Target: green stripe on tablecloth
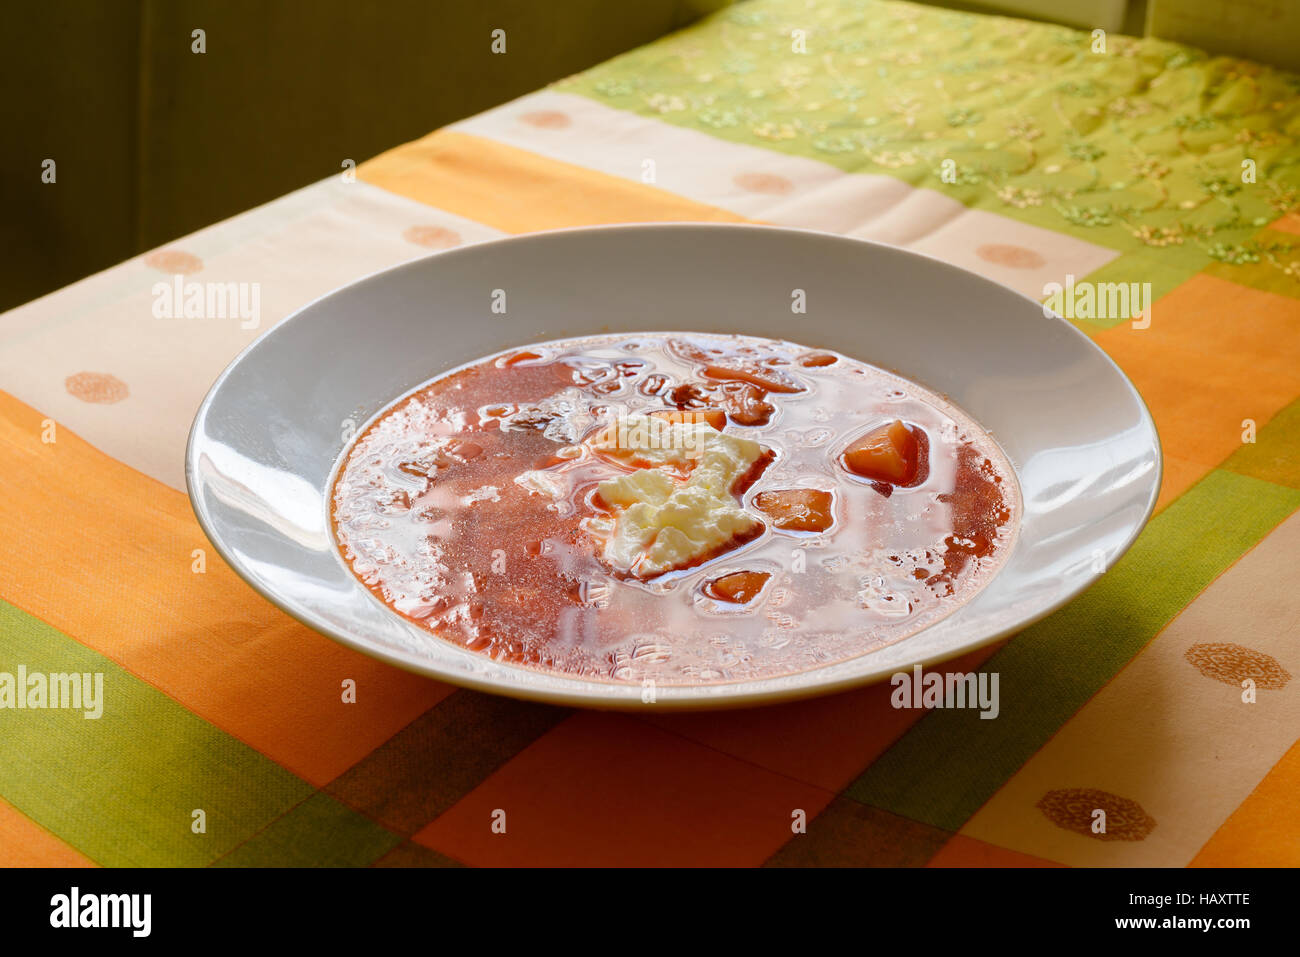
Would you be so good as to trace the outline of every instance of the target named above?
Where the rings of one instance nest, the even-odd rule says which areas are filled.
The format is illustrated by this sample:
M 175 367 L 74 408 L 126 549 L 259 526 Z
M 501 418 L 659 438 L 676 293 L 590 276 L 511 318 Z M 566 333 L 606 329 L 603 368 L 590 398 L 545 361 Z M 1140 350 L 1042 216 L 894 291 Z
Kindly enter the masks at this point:
M 1300 261 L 1300 236 L 1273 229 L 1265 229 L 1254 236 L 1248 245 L 1226 252 L 1239 261 L 1231 262 L 1214 261 L 1203 270 L 1207 274 L 1264 291 L 1300 299 L 1300 276 L 1297 272 L 1297 265 Z
M 917 867 L 925 865 L 952 837 L 949 832 L 876 808 L 865 806 L 841 794 L 809 823 L 807 833 L 793 837 L 765 862 L 766 867 Z
M 1300 398 L 1270 419 L 1257 435 L 1254 442 L 1248 442 L 1230 455 L 1223 466 L 1228 471 L 1250 476 L 1294 489 L 1300 489 Z
M 569 716 L 569 710 L 461 689 L 446 697 L 326 787 L 327 792 L 405 837 L 415 833 L 451 807 L 506 762 Z
M 201 719 L 115 663 L 5 601 L 0 601 L 0 672 L 15 674 L 21 664 L 31 673 L 103 673 L 103 716 L 90 720 L 75 710 L 0 710 L 0 795 L 37 823 L 95 861 L 106 866 L 195 866 L 209 863 L 245 841 L 313 792 L 311 786 L 243 743 Z M 206 833 L 192 833 L 192 812 L 198 808 L 206 813 Z
M 410 841 L 405 841 L 377 861 L 371 866 L 383 868 L 456 868 L 465 866 L 459 861 Z
M 221 867 L 290 867 L 365 866 L 373 863 L 393 849 L 402 839 L 325 794 L 318 793 L 215 863 Z
M 1246 443 L 1223 463 L 1222 467 L 1229 471 L 1300 490 L 1300 399 L 1277 414 L 1259 430 L 1254 443 Z
M 1300 491 L 1223 470 L 1215 470 L 1156 517 L 1126 556 L 1091 589 L 1055 614 L 1026 630 L 986 662 L 983 671 L 999 673 L 1001 712 L 996 720 L 981 720 L 975 710 L 934 710 L 915 725 L 845 790 L 858 801 L 954 832 L 1099 689 L 1223 571 L 1300 506 Z
M 1212 261 L 1207 257 L 1200 257 L 1194 262 L 1187 261 L 1185 257 L 1170 257 L 1165 249 L 1142 249 L 1129 252 L 1085 276 L 1075 278 L 1093 284 L 1099 296 L 1109 296 L 1105 286 L 1112 283 L 1127 284 L 1139 283 L 1138 302 L 1145 298 L 1145 290 L 1140 284 L 1151 283 L 1149 303 L 1152 307 L 1152 322 L 1161 321 L 1166 317 L 1154 305 L 1159 299 L 1186 281 Z M 1131 322 L 1134 316 L 1115 315 L 1102 318 L 1085 318 L 1069 316 L 1071 322 L 1085 332 L 1092 333 Z

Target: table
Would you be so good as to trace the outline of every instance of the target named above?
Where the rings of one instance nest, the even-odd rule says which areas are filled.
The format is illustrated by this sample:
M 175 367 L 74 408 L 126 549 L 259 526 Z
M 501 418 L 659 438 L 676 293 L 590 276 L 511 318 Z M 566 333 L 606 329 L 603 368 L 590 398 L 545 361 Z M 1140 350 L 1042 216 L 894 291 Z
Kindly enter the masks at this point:
M 864 864 L 955 865 L 1300 865 L 1300 596 L 1295 570 L 1300 536 L 1300 77 L 1164 42 L 1085 32 L 892 2 L 752 0 L 591 70 L 400 147 L 318 183 L 4 314 L 0 328 L 0 672 L 103 674 L 102 716 L 66 709 L 0 708 L 0 863 L 50 865 Z M 507 234 L 596 223 L 685 220 L 793 225 L 897 244 L 960 264 L 1042 300 L 1050 283 L 1136 283 L 1152 297 L 1149 318 L 1134 308 L 1076 309 L 1072 320 L 1125 369 L 1149 404 L 1162 437 L 1166 472 L 1156 515 L 1129 555 L 1077 601 L 1012 639 L 943 667 L 999 673 L 1002 714 L 891 709 L 889 685 L 768 709 L 695 716 L 576 712 L 455 689 L 360 657 L 289 619 L 233 576 L 198 529 L 183 491 L 182 456 L 189 423 L 209 384 L 241 347 L 312 298 L 381 267 Z M 156 317 L 156 284 L 184 281 L 258 284 L 258 320 Z M 1091 831 L 1096 809 L 1106 811 L 1106 833 Z

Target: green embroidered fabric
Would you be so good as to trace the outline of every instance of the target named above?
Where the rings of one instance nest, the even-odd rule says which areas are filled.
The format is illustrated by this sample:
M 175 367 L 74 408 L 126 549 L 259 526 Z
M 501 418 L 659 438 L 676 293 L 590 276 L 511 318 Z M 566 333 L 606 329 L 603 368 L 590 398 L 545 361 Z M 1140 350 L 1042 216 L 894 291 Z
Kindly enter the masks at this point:
M 677 33 L 556 84 L 556 89 L 736 142 L 819 160 L 848 172 L 885 174 L 945 193 L 970 207 L 990 210 L 1125 253 L 1092 277 L 1100 281 L 1148 281 L 1158 296 L 1209 265 L 1251 286 L 1300 297 L 1300 236 L 1265 228 L 1300 206 L 1300 77 L 1239 59 L 1212 57 L 1184 45 L 881 0 L 747 0 Z

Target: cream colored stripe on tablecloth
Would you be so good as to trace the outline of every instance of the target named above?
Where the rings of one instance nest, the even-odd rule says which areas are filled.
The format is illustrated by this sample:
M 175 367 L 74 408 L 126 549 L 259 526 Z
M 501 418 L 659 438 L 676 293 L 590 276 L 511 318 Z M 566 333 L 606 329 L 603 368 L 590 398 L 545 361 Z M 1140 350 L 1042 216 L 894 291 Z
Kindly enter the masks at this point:
M 1207 589 L 1078 713 L 971 818 L 961 833 L 1000 846 L 1070 865 L 1177 866 L 1186 865 L 1294 743 L 1300 716 L 1300 652 L 1300 590 L 1282 585 L 1294 577 L 1295 556 L 1300 553 L 1300 512 L 1288 519 Z M 1071 790 L 1075 801 L 1110 809 L 1107 836 L 1075 833 L 1055 823 Z M 1258 680 L 1255 703 L 1245 703 L 1237 675 L 1244 672 L 1273 675 L 1272 681 Z M 1145 814 L 1140 815 L 1124 802 L 1134 802 Z M 1149 830 L 1133 823 L 1149 819 Z M 1114 798 L 1080 792 L 1103 791 Z
M 1063 282 L 1066 274 L 1083 277 L 1119 256 L 1117 251 L 983 210 L 973 210 L 935 190 L 917 188 L 887 175 L 847 173 L 819 161 L 732 142 L 609 107 L 582 96 L 545 90 L 528 95 L 453 125 L 450 129 L 478 136 L 588 169 L 641 183 L 770 224 L 815 229 L 912 248 L 979 273 L 1041 300 L 1046 282 Z
M 499 237 L 501 232 L 357 181 L 347 182 L 336 176 L 183 238 L 165 247 L 114 267 L 0 316 L 0 386 L 110 455 L 175 488 L 184 489 L 183 452 L 191 421 L 207 389 L 234 356 L 263 332 L 315 298 L 362 276 L 448 247 Z M 238 283 L 257 284 L 260 319 L 255 326 L 238 318 L 157 318 L 154 287 L 179 273 L 185 282 Z

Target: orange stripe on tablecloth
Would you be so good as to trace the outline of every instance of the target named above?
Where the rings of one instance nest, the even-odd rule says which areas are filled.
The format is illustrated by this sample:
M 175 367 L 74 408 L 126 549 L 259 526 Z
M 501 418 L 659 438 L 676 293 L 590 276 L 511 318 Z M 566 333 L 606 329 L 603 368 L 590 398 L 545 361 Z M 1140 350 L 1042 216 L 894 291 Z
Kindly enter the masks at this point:
M 357 171 L 362 180 L 389 191 L 511 233 L 608 223 L 684 221 L 745 222 L 744 217 L 643 184 L 550 159 L 530 152 L 461 132 L 439 131 L 368 160 Z
M 1268 228 L 1274 230 L 1300 235 L 1300 213 L 1289 213 L 1270 224 Z
M 832 794 L 663 731 L 633 717 L 605 712 L 578 712 L 522 750 L 466 796 L 414 836 L 413 841 L 474 866 L 659 866 L 663 865 L 746 866 L 759 865 L 789 838 L 798 811 L 811 820 L 834 798 Z
M 925 866 L 945 868 L 959 868 L 1018 867 L 1022 868 L 1061 867 L 1065 865 L 991 844 L 960 834 L 955 834 Z
M 1300 858 L 1300 816 L 1297 812 L 1297 796 L 1300 792 L 1300 742 L 1296 742 L 1284 755 L 1240 806 L 1230 815 L 1188 865 L 1198 867 L 1294 867 Z
M 1201 463 L 1190 461 L 1166 452 L 1163 457 L 1163 470 L 1162 483 L 1156 506 L 1156 513 L 1161 511 L 1204 477 L 1211 470 Z
M 117 662 L 202 717 L 319 787 L 329 782 L 451 691 L 449 687 L 393 668 L 346 649 L 294 621 L 260 597 L 225 565 L 199 529 L 186 497 L 99 452 L 67 429 L 56 428 L 54 443 L 42 442 L 43 416 L 16 399 L 0 391 L 0 475 L 6 479 L 0 501 L 0 596 Z M 357 683 L 356 704 L 343 704 L 340 687 L 348 677 Z M 192 572 L 195 548 L 205 552 L 206 573 Z
M 1150 328 L 1134 329 L 1128 322 L 1097 333 L 1092 337 L 1134 381 L 1150 409 L 1172 467 L 1167 470 L 1157 508 L 1168 504 L 1242 445 L 1243 420 L 1252 418 L 1259 428 L 1300 393 L 1300 301 L 1199 273 L 1154 303 Z
M 34 822 L 4 800 L 0 798 L 0 867 L 97 867 L 94 862 Z
M 842 787 L 926 713 L 922 710 L 893 708 L 888 700 L 894 689 L 885 683 L 840 695 L 767 708 L 648 717 L 593 713 L 576 715 L 546 733 L 499 768 L 414 837 L 415 841 L 474 865 L 571 864 L 705 862 L 717 864 L 759 864 L 791 841 L 816 844 L 827 854 L 840 834 L 821 820 L 822 809 Z M 887 860 L 924 862 L 944 837 L 930 827 L 903 827 L 888 849 Z M 1000 642 L 945 664 L 947 671 L 975 670 L 999 648 Z M 519 826 L 508 841 L 486 827 L 497 808 Z M 797 807 L 806 812 L 810 835 L 791 839 L 789 814 Z M 382 811 L 361 806 L 391 828 L 403 830 Z M 878 823 L 892 816 L 859 807 L 857 811 Z M 584 798 L 575 805 L 566 789 L 576 783 Z M 729 792 L 738 796 L 734 817 L 724 799 Z M 608 857 L 614 841 L 626 857 Z M 618 754 L 612 741 L 626 744 L 627 754 Z M 695 846 L 699 856 L 691 860 L 684 847 Z M 851 815 L 841 815 L 841 828 L 851 825 Z M 522 813 L 511 818 L 510 807 L 521 807 Z M 785 854 L 796 864 L 800 855 Z

